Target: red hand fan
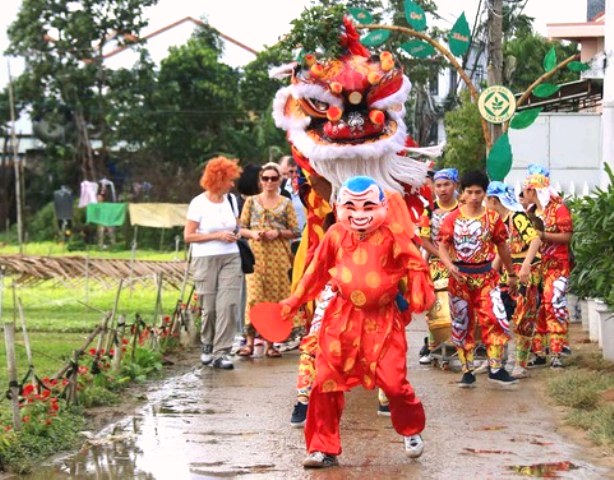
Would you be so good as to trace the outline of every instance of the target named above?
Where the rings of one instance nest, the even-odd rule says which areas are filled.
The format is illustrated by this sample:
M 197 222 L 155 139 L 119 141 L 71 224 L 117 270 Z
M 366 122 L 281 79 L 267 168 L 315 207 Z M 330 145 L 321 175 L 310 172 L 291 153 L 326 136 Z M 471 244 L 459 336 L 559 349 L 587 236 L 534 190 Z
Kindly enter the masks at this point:
M 281 314 L 282 306 L 278 303 L 260 303 L 253 306 L 250 310 L 250 319 L 251 323 L 261 336 L 268 341 L 273 342 L 282 342 L 288 338 L 292 329 L 292 321 L 283 319 Z

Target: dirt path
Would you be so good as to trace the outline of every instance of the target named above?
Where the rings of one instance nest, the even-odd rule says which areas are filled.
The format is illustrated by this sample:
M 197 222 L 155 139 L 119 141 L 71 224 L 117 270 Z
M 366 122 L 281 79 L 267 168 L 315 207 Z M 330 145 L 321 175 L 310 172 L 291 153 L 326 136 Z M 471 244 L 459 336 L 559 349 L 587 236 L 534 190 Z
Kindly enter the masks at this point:
M 426 332 L 424 326 L 416 324 L 410 328 L 410 378 L 427 411 L 426 452 L 417 462 L 403 456 L 401 438 L 391 429 L 389 418 L 376 416 L 376 393 L 357 389 L 348 395 L 342 426 L 344 449 L 340 467 L 323 471 L 306 471 L 301 467 L 304 451 L 302 431 L 289 428 L 289 417 L 293 402 L 293 385 L 296 372 L 297 352 L 288 353 L 281 359 L 258 359 L 236 362 L 236 370 L 229 372 L 200 367 L 170 379 L 147 393 L 148 403 L 100 433 L 91 441 L 98 446 L 83 449 L 78 455 L 57 460 L 54 466 L 43 467 L 29 479 L 205 479 L 214 478 L 357 479 L 400 478 L 430 479 L 457 478 L 520 478 L 520 466 L 558 462 L 572 470 L 557 473 L 560 478 L 614 478 L 614 471 L 595 455 L 596 449 L 577 443 L 581 436 L 560 428 L 560 412 L 543 402 L 540 385 L 551 372 L 544 371 L 510 391 L 499 390 L 480 375 L 477 389 L 464 390 L 457 387 L 458 374 L 418 365 L 416 353 Z

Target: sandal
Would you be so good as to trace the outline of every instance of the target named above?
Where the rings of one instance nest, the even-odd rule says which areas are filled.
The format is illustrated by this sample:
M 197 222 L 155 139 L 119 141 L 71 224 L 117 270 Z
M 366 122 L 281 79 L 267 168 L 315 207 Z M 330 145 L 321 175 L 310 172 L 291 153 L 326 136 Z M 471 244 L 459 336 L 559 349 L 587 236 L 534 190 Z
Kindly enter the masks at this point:
M 249 357 L 253 355 L 254 347 L 251 345 L 246 345 L 242 347 L 236 352 L 237 357 L 238 356 L 245 357 Z
M 278 358 L 282 357 L 282 355 L 278 350 L 273 347 L 269 347 L 266 352 L 266 357 L 271 358 Z

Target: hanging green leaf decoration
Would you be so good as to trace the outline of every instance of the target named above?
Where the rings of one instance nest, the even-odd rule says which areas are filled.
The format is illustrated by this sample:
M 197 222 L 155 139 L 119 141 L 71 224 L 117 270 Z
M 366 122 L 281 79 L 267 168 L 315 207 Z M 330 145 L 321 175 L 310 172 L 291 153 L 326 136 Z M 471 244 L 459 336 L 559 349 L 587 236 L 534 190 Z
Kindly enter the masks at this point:
M 302 63 L 307 52 L 306 53 L 305 49 L 301 48 L 297 53 L 295 59 L 299 64 Z
M 349 12 L 356 21 L 361 24 L 371 24 L 373 21 L 373 17 L 371 13 L 367 10 L 362 8 L 348 8 Z
M 489 153 L 486 164 L 488 176 L 493 181 L 503 181 L 511 169 L 513 156 L 507 132 L 500 137 L 492 147 Z
M 545 71 L 548 72 L 552 70 L 557 64 L 557 59 L 556 52 L 554 47 L 552 47 L 547 53 L 544 58 L 543 65 Z
M 404 4 L 405 16 L 408 23 L 414 30 L 421 31 L 426 30 L 427 25 L 426 20 L 426 16 L 424 11 L 420 5 L 411 0 L 404 0 Z
M 409 54 L 417 58 L 426 58 L 434 54 L 435 50 L 433 46 L 426 42 L 421 40 L 411 40 L 400 45 L 400 47 Z
M 587 64 L 582 62 L 576 61 L 571 61 L 567 66 L 568 69 L 573 72 L 581 72 L 585 71 L 590 70 L 591 66 Z
M 361 39 L 361 43 L 366 46 L 371 47 L 376 47 L 382 44 L 387 41 L 390 36 L 390 30 L 380 29 L 378 30 L 374 30 L 366 36 Z
M 459 57 L 464 55 L 469 48 L 471 41 L 471 33 L 469 25 L 463 12 L 459 18 L 458 18 L 448 36 L 448 41 L 452 54 Z
M 561 86 L 557 85 L 548 83 L 543 83 L 534 88 L 532 92 L 533 95 L 540 98 L 546 98 L 551 96 L 558 92 Z
M 514 115 L 510 122 L 510 128 L 515 129 L 523 129 L 529 127 L 535 121 L 542 110 L 541 106 L 536 108 L 532 108 L 518 112 Z

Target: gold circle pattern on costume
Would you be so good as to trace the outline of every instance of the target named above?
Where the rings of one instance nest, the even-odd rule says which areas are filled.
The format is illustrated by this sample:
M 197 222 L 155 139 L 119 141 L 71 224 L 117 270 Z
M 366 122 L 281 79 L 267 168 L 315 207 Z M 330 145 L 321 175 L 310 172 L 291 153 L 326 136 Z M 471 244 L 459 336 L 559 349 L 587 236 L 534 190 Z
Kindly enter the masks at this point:
M 380 306 L 388 305 L 390 302 L 390 295 L 388 294 L 383 294 L 380 298 L 378 303 L 379 303 Z
M 343 265 L 341 272 L 341 278 L 344 283 L 350 283 L 352 280 L 352 274 L 351 270 L 347 267 Z
M 381 279 L 380 274 L 374 271 L 372 271 L 368 273 L 367 274 L 365 279 L 368 286 L 375 289 L 378 288 L 381 284 Z
M 381 245 L 384 239 L 384 238 L 381 232 L 377 231 L 376 231 L 369 237 L 368 242 L 373 245 L 377 245 L 375 246 Z
M 352 257 L 353 262 L 357 265 L 365 265 L 368 259 L 368 255 L 365 249 L 358 247 L 353 254 Z
M 353 304 L 359 307 L 364 305 L 366 302 L 366 296 L 363 292 L 359 290 L 356 290 L 351 293 L 350 298 Z
M 337 387 L 337 383 L 332 379 L 325 380 L 322 386 L 322 391 L 325 393 L 331 392 L 335 391 Z
M 402 233 L 403 232 L 403 228 L 399 223 L 395 222 L 390 225 L 390 229 L 393 233 L 398 234 Z
M 340 356 L 341 354 L 341 345 L 340 341 L 336 340 L 334 340 L 330 342 L 329 347 L 329 352 L 334 356 Z
M 355 359 L 353 358 L 348 358 L 345 362 L 343 370 L 345 371 L 343 372 L 349 372 L 353 368 L 355 363 Z

